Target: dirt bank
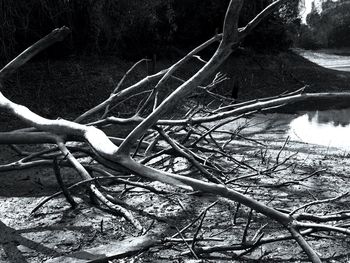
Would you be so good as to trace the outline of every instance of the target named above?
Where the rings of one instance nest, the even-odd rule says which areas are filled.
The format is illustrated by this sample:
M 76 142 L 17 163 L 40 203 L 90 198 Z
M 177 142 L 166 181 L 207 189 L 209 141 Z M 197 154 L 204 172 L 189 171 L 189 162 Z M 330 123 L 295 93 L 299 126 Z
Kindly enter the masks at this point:
M 138 235 L 128 222 L 95 207 L 82 186 L 72 191 L 79 206 L 73 211 L 63 198 L 56 198 L 34 213 L 30 213 L 42 199 L 59 190 L 52 167 L 0 173 L 0 262 L 43 262 L 55 257 L 126 239 Z M 249 165 L 243 167 L 235 165 L 227 167 L 227 159 L 223 157 L 221 165 L 236 179 L 256 171 L 246 167 L 254 167 L 257 171 L 269 169 L 280 161 L 279 171 L 238 179 L 229 186 L 275 208 L 290 210 L 318 199 L 332 198 L 348 190 L 349 159 L 346 151 L 293 142 L 285 144 L 288 119 L 283 120 L 274 114 L 268 121 L 263 114 L 244 120 L 247 124 L 240 137 L 231 138 L 231 134 L 217 133 L 219 143 L 226 146 L 230 156 Z M 132 63 L 109 57 L 97 59 L 87 58 L 82 59 L 72 58 L 66 61 L 36 62 L 29 63 L 15 76 L 7 82 L 5 94 L 15 101 L 22 103 L 47 117 L 56 118 L 60 116 L 70 118 L 106 98 L 122 75 Z M 170 237 L 183 227 L 190 223 L 207 207 L 217 200 L 217 205 L 209 210 L 203 222 L 199 237 L 207 240 L 197 242 L 196 247 L 212 246 L 216 244 L 234 244 L 241 241 L 247 224 L 248 209 L 209 195 L 196 197 L 193 193 L 186 193 L 156 182 L 148 184 L 167 193 L 155 194 L 145 189 L 117 184 L 108 185 L 112 195 L 134 207 L 133 213 L 145 227 L 163 237 Z M 232 96 L 232 86 L 238 85 L 238 100 L 275 95 L 310 84 L 309 91 L 346 91 L 350 74 L 321 68 L 292 53 L 265 55 L 246 52 L 228 60 L 221 70 L 231 78 L 213 91 Z M 171 242 L 162 241 L 161 245 L 116 262 L 160 262 L 169 261 L 181 262 L 194 259 L 192 253 L 182 254 L 189 249 L 180 238 Z M 269 262 L 305 260 L 305 256 L 294 242 L 284 241 L 277 244 L 268 244 L 262 249 L 256 250 L 249 256 Z M 334 262 L 345 262 L 349 255 L 349 240 L 344 235 L 332 240 L 320 235 L 320 240 L 311 243 L 321 256 Z M 247 238 L 253 238 L 254 233 L 263 227 L 265 235 L 284 234 L 283 229 L 267 218 L 254 213 Z M 311 208 L 307 211 L 325 215 L 336 211 L 349 209 L 348 199 L 343 199 Z M 5 164 L 21 157 L 7 146 L 1 146 L 0 163 Z M 215 262 L 219 260 L 233 262 L 234 253 L 228 252 L 203 256 Z M 1 131 L 21 126 L 8 116 L 0 115 Z M 71 185 L 79 179 L 74 170 L 64 169 L 62 173 L 66 184 Z M 201 65 L 198 61 L 192 61 L 178 75 L 185 76 Z M 184 238 L 191 238 L 198 228 L 198 222 L 184 233 Z M 140 68 L 130 81 L 134 81 L 146 73 L 146 68 Z M 175 172 L 184 168 L 181 159 L 174 159 L 175 167 Z M 160 68 L 170 64 L 170 61 L 160 61 L 156 66 Z M 135 106 L 129 102 L 124 105 L 126 111 Z M 225 126 L 225 131 L 234 131 L 235 126 Z M 31 151 L 38 149 L 25 147 L 21 150 Z M 174 83 L 166 87 L 170 90 L 174 87 Z M 154 218 L 161 219 L 154 224 Z M 217 147 L 211 144 L 206 147 Z
M 278 54 L 258 54 L 250 52 L 243 52 L 228 60 L 222 67 L 222 71 L 227 73 L 231 80 L 223 85 L 221 93 L 229 95 L 230 89 L 234 81 L 239 87 L 238 98 L 242 100 L 281 94 L 283 92 L 296 90 L 302 86 L 307 85 L 305 92 L 321 92 L 346 91 L 350 90 L 349 82 L 350 78 L 350 73 L 324 68 L 315 64 L 295 53 L 291 51 Z
M 126 61 L 110 56 L 108 57 L 72 57 L 60 60 L 50 60 L 29 62 L 7 81 L 3 91 L 6 96 L 15 101 L 26 106 L 44 116 L 51 118 L 63 117 L 71 118 L 104 100 L 114 88 L 123 75 L 134 62 Z M 219 70 L 227 75 L 228 79 L 216 87 L 213 91 L 219 94 L 231 97 L 236 95 L 239 101 L 256 98 L 277 95 L 287 91 L 293 91 L 307 85 L 306 92 L 349 91 L 350 72 L 344 72 L 323 68 L 290 51 L 278 54 L 261 54 L 250 51 L 239 51 L 232 55 Z M 175 74 L 179 77 L 185 79 L 203 64 L 194 58 Z M 150 68 L 143 64 L 126 80 L 125 85 L 133 83 L 146 75 Z M 156 64 L 156 70 L 164 69 L 177 59 L 159 60 Z M 171 80 L 163 93 L 166 94 L 178 86 L 179 82 Z M 0 116 L 1 130 L 7 129 L 5 123 L 9 126 L 11 118 L 3 118 L 7 115 Z M 135 101 L 130 100 L 124 104 L 125 111 L 134 106 Z M 204 98 L 200 97 L 196 99 L 202 100 Z

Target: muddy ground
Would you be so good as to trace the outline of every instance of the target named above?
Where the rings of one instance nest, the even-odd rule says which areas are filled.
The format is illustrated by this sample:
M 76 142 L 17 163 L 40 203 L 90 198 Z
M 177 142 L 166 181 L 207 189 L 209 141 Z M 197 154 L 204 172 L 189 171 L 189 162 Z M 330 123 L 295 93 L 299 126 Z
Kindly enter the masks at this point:
M 119 216 L 113 215 L 91 203 L 83 186 L 73 190 L 74 198 L 80 204 L 76 209 L 72 209 L 63 197 L 54 198 L 34 213 L 30 213 L 42 199 L 53 194 L 59 190 L 52 168 L 48 167 L 6 172 L 0 172 L 0 243 L 0 262 L 44 262 L 59 256 L 139 236 L 138 232 L 127 222 Z M 240 120 L 240 124 L 225 126 L 219 130 L 233 131 L 243 123 L 246 128 L 226 146 L 232 157 L 247 163 L 259 171 L 273 166 L 277 161 L 283 164 L 273 173 L 244 178 L 233 182 L 229 186 L 275 208 L 292 210 L 306 203 L 319 199 L 331 198 L 348 191 L 350 166 L 348 151 L 289 141 L 284 148 L 289 121 L 296 115 L 258 115 L 248 119 Z M 147 183 L 168 193 L 156 194 L 144 189 L 108 183 L 110 194 L 123 200 L 134 208 L 133 213 L 149 231 L 160 235 L 162 242 L 143 252 L 134 252 L 132 256 L 114 260 L 114 262 L 196 262 L 197 260 L 180 237 L 167 242 L 165 237 L 170 237 L 192 221 L 207 207 L 214 202 L 219 201 L 206 214 L 198 236 L 205 241 L 198 241 L 195 247 L 202 247 L 226 244 L 233 244 L 241 241 L 247 221 L 249 210 L 236 204 L 214 196 L 188 192 L 170 187 L 156 182 Z M 292 241 L 282 241 L 277 243 L 267 244 L 238 259 L 233 252 L 219 252 L 201 255 L 200 259 L 216 262 L 298 262 L 307 260 L 300 248 Z M 327 232 L 310 241 L 313 247 L 326 262 L 349 262 L 350 252 L 350 239 L 340 234 L 329 236 Z M 57 115 L 57 107 L 65 105 L 61 112 L 68 116 L 71 112 L 69 107 L 76 104 L 82 91 L 73 91 L 70 104 L 64 104 L 61 100 L 55 105 L 55 99 L 42 101 L 48 108 L 41 108 L 39 97 L 45 98 L 46 78 L 42 78 L 42 85 L 37 94 L 31 94 L 29 104 L 48 116 Z M 84 96 L 88 97 L 90 89 L 100 96 L 108 94 L 101 83 L 95 81 L 96 89 L 87 78 L 94 73 L 100 78 L 110 76 L 113 69 L 109 68 L 102 72 L 91 68 L 89 62 L 79 62 L 82 66 L 74 68 L 81 78 L 86 78 Z M 266 225 L 263 230 L 267 236 L 276 237 L 287 232 L 271 220 L 253 212 L 247 238 L 251 239 L 259 228 Z M 336 201 L 311 207 L 306 211 L 320 214 L 329 214 L 342 210 L 349 210 L 349 196 Z M 345 81 L 350 79 L 348 73 L 340 73 L 326 70 L 327 74 L 319 72 L 317 76 L 306 76 L 302 82 L 331 77 L 336 80 L 330 90 L 346 90 Z M 0 164 L 8 163 L 21 158 L 9 146 L 1 145 Z M 231 180 L 253 172 L 248 168 L 240 167 L 226 167 L 233 164 L 223 158 L 221 162 L 224 169 L 232 169 Z M 311 69 L 304 64 L 299 68 L 293 67 L 292 75 L 278 72 L 269 79 L 277 79 L 282 73 L 297 85 L 304 68 Z M 80 180 L 74 170 L 66 169 L 62 171 L 66 185 L 70 185 Z M 8 130 L 22 126 L 10 118 L 2 116 L 1 130 Z M 169 169 L 180 172 L 186 164 L 182 159 L 175 159 Z M 198 227 L 198 222 L 184 233 L 184 238 L 192 238 Z M 247 74 L 241 78 L 252 85 L 257 79 L 256 75 Z M 219 142 L 225 143 L 229 138 L 226 133 L 220 132 L 215 135 Z M 253 65 L 250 71 L 265 75 L 261 70 L 272 70 L 262 66 Z M 89 97 L 80 104 L 77 111 L 89 107 L 93 100 Z M 13 93 L 12 98 L 25 101 L 27 97 L 18 91 Z M 59 80 L 64 66 L 60 70 L 47 73 Z M 60 85 L 63 90 L 72 80 L 62 79 Z M 19 78 L 20 85 L 30 93 L 31 88 Z M 37 146 L 26 146 L 22 149 L 28 151 L 37 150 Z M 109 81 L 114 84 L 119 77 L 116 76 Z M 272 89 L 270 96 L 280 91 Z M 288 61 L 285 54 L 281 61 Z M 256 93 L 261 94 L 261 89 L 255 89 Z M 54 90 L 55 94 L 65 92 Z M 244 66 L 249 67 L 250 59 Z M 265 61 L 260 56 L 260 64 Z M 215 148 L 214 144 L 205 146 Z M 242 94 L 242 98 L 251 96 Z M 269 86 L 268 79 L 264 85 Z M 81 86 L 77 82 L 74 87 Z M 301 75 L 296 77 L 298 71 Z

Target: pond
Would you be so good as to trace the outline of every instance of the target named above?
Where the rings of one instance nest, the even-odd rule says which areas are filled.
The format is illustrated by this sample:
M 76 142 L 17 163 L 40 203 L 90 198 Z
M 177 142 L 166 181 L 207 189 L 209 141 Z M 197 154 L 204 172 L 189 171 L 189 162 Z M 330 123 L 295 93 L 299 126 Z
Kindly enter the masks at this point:
M 350 109 L 343 109 L 339 110 L 315 111 L 308 112 L 295 118 L 290 122 L 289 127 L 288 134 L 292 140 L 297 141 L 325 146 L 341 148 L 341 149 L 350 150 Z
M 349 150 L 350 148 L 350 109 L 341 109 L 340 110 L 310 111 L 290 121 L 288 134 L 292 140 L 326 146 L 339 148 Z M 296 49 L 295 52 L 307 59 L 323 67 L 340 71 L 350 71 L 350 50 L 323 50 L 313 51 L 298 49 Z
M 342 71 L 350 71 L 350 51 L 348 50 L 326 50 L 328 49 L 314 51 L 299 49 L 294 49 L 294 51 L 298 54 L 311 61 L 323 67 L 335 70 Z

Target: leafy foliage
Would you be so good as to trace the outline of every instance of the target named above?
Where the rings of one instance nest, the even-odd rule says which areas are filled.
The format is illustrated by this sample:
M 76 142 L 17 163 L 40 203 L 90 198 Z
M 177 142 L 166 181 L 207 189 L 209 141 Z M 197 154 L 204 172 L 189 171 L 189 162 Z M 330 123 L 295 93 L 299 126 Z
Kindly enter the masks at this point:
M 350 47 L 350 39 L 349 35 L 350 31 L 350 1 L 346 0 L 335 2 L 328 0 L 322 4 L 322 11 L 320 14 L 316 9 L 314 5 L 312 11 L 307 18 L 308 27 L 304 27 L 301 36 L 300 46 L 307 48 L 329 48 Z
M 300 20 L 298 16 L 299 6 L 299 1 L 294 0 L 288 2 L 280 7 L 279 11 L 274 14 L 260 24 L 251 35 L 246 38 L 245 45 L 249 46 L 255 49 L 264 51 L 285 50 L 292 46 L 300 26 Z M 269 0 L 260 0 L 258 1 L 246 1 L 243 10 L 242 22 L 246 23 L 250 19 L 257 13 L 262 11 L 265 7 L 273 1 Z
M 0 59 L 8 59 L 53 29 L 65 25 L 72 29 L 72 34 L 59 48 L 55 47 L 50 48 L 46 53 L 52 56 L 61 56 L 78 50 L 85 53 L 116 52 L 125 57 L 140 57 L 149 56 L 154 53 L 166 54 L 175 46 L 180 48 L 193 46 L 221 31 L 223 19 L 229 0 L 221 1 L 199 0 L 188 1 L 184 0 L 144 0 L 134 1 L 122 0 L 118 1 L 110 0 L 96 0 L 92 1 L 80 0 L 59 0 L 55 1 L 43 0 L 26 1 L 22 0 L 0 0 Z M 281 15 L 276 14 L 270 19 L 262 24 L 244 44 L 254 48 L 267 49 L 273 47 L 277 49 L 289 47 L 291 43 L 289 25 L 296 15 L 295 10 L 295 4 L 289 4 L 281 8 Z M 272 1 L 268 0 L 260 0 L 258 1 L 245 1 L 240 20 L 242 25 L 246 23 Z

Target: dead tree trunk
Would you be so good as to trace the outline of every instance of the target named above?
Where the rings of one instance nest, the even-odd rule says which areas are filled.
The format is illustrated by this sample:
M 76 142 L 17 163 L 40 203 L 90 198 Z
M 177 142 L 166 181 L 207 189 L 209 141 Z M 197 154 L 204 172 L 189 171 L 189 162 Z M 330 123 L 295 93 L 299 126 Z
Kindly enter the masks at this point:
M 220 65 L 227 59 L 238 46 L 241 40 L 257 26 L 259 22 L 277 8 L 282 1 L 278 0 L 267 7 L 243 28 L 238 28 L 238 20 L 243 0 L 231 0 L 225 18 L 222 33 L 214 36 L 209 40 L 196 48 L 170 67 L 143 79 L 137 83 L 122 90 L 116 89 L 108 99 L 76 118 L 75 122 L 62 119 L 52 120 L 41 117 L 23 106 L 13 102 L 0 93 L 0 109 L 6 111 L 26 122 L 31 128 L 26 130 L 7 133 L 0 133 L 0 144 L 52 143 L 56 145 L 56 149 L 62 153 L 55 158 L 61 158 L 62 163 L 75 169 L 96 199 L 110 209 L 121 214 L 127 219 L 139 230 L 143 232 L 144 228 L 128 209 L 106 194 L 95 182 L 90 171 L 98 169 L 102 173 L 107 174 L 111 171 L 124 171 L 149 180 L 155 180 L 191 191 L 195 190 L 205 193 L 210 193 L 241 204 L 276 221 L 290 233 L 289 238 L 293 238 L 303 250 L 311 262 L 321 262 L 320 258 L 303 237 L 309 233 L 321 229 L 338 232 L 348 233 L 348 229 L 341 227 L 335 228 L 318 225 L 316 219 L 314 224 L 301 222 L 302 218 L 290 213 L 276 209 L 252 198 L 245 194 L 235 190 L 226 184 L 223 174 L 218 165 L 207 163 L 206 159 L 194 150 L 197 144 L 179 143 L 166 132 L 184 129 L 191 125 L 202 125 L 209 122 L 220 121 L 253 113 L 260 110 L 314 97 L 339 97 L 345 94 L 302 94 L 302 91 L 260 101 L 253 101 L 216 110 L 207 116 L 186 116 L 182 119 L 173 120 L 161 119 L 170 111 L 181 105 L 186 97 L 203 84 L 204 80 L 215 73 Z M 168 80 L 174 77 L 174 72 L 201 50 L 219 40 L 219 46 L 208 62 L 190 78 L 185 81 L 162 102 L 158 103 L 158 92 Z M 154 156 L 158 156 L 164 153 L 181 155 L 195 166 L 204 179 L 198 179 L 165 171 L 147 164 L 147 158 L 156 158 L 148 153 L 155 151 Z M 142 116 L 143 112 L 138 109 L 133 116 L 124 119 L 113 117 L 112 112 L 115 101 L 137 94 L 144 85 L 156 80 L 158 80 L 142 108 L 148 107 L 154 109 L 146 116 Z M 1 81 L 12 73 L 36 54 L 55 42 L 61 40 L 68 34 L 69 30 L 64 27 L 54 31 L 26 50 L 2 69 L 0 73 Z M 102 130 L 104 125 L 138 124 L 126 137 L 121 139 L 108 137 Z M 71 141 L 77 141 L 84 142 L 88 149 L 80 149 L 99 164 L 99 168 L 82 163 L 77 156 L 72 153 L 66 144 Z M 32 163 L 30 156 L 24 161 L 0 166 L 0 171 L 30 167 L 38 165 L 53 165 L 46 158 Z M 169 148 L 159 148 L 154 147 L 159 139 L 167 142 Z M 145 149 L 144 159 L 135 157 L 141 148 Z M 102 118 L 93 118 L 96 113 L 105 110 Z M 193 134 L 189 129 L 186 140 L 191 142 Z M 263 244 L 263 238 L 259 240 L 248 248 Z M 88 119 L 94 119 L 88 124 L 80 124 Z M 36 156 L 45 155 L 46 152 L 36 153 Z

